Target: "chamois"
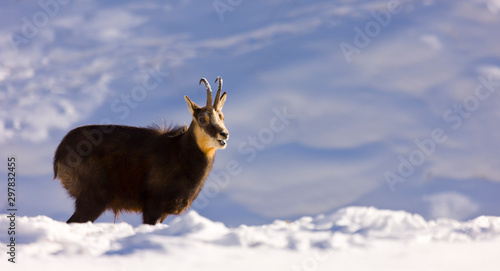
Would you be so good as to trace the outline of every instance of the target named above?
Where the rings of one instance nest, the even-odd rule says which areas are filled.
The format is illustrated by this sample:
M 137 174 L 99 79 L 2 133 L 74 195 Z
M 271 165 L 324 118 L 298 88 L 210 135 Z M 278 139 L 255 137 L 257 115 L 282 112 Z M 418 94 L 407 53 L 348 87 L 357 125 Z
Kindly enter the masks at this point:
M 224 123 L 222 108 L 226 100 L 226 91 L 221 95 L 222 79 L 217 76 L 218 88 L 214 103 L 212 105 L 212 90 L 207 80 L 203 77 L 198 84 L 204 83 L 207 93 L 206 106 L 202 108 L 185 96 L 185 100 L 192 116 L 192 121 L 188 129 L 185 125 L 162 129 L 158 127 L 145 128 L 117 125 L 92 125 L 79 127 L 72 130 L 64 137 L 56 150 L 53 163 L 54 179 L 59 178 L 63 186 L 75 200 L 75 212 L 66 223 L 94 221 L 106 210 L 112 210 L 116 218 L 120 212 L 142 212 L 144 224 L 154 225 L 158 222 L 162 223 L 167 216 L 173 214 L 179 215 L 188 208 L 197 197 L 212 167 L 216 150 L 225 148 L 229 135 Z

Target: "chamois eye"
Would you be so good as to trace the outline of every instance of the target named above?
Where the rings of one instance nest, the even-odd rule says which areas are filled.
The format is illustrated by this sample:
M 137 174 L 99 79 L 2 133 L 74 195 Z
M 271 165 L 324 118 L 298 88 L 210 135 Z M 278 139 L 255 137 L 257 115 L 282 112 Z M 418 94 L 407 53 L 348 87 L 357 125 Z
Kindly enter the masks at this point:
M 198 119 L 201 124 L 206 124 L 207 122 L 207 120 L 205 116 L 200 116 L 202 117 L 198 117 L 200 118 Z

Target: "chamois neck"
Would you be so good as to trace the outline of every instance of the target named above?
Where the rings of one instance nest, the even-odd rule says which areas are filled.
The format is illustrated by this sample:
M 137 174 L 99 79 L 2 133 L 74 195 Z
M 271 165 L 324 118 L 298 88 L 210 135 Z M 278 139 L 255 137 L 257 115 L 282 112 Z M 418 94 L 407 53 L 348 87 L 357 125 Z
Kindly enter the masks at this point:
M 210 146 L 209 142 L 211 140 L 209 136 L 197 124 L 192 121 L 187 131 L 184 135 L 184 141 L 190 141 L 194 143 L 197 147 L 209 160 L 213 160 L 217 148 Z M 184 142 L 184 144 L 188 144 L 188 142 Z

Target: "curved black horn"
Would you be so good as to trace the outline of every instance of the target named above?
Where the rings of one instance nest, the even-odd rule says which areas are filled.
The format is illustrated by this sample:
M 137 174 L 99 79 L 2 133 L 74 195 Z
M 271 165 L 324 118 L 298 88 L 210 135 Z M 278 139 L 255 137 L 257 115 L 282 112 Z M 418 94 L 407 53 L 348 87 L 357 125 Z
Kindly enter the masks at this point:
M 212 91 L 210 86 L 208 82 L 205 78 L 201 78 L 199 82 L 200 86 L 202 82 L 205 84 L 207 91 L 207 101 L 206 106 L 207 108 L 212 107 Z
M 220 101 L 221 95 L 221 91 L 223 83 L 222 77 L 218 76 L 215 81 L 216 84 L 218 81 L 218 88 L 216 96 L 214 103 L 214 108 L 216 108 L 216 110 Z

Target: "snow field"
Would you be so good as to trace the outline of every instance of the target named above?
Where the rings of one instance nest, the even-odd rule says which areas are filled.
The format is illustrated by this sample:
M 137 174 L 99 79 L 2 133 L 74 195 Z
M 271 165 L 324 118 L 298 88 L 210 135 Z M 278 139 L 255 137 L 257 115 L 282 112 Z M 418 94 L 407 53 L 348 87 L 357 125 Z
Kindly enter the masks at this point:
M 67 270 L 68 265 L 73 270 L 132 270 L 151 267 L 174 267 L 180 270 L 368 270 L 423 270 L 463 270 L 480 267 L 484 270 L 489 270 L 500 263 L 496 253 L 500 244 L 500 217 L 481 217 L 465 222 L 443 219 L 428 222 L 420 216 L 402 211 L 379 210 L 372 207 L 348 207 L 331 214 L 314 217 L 305 217 L 291 222 L 277 220 L 269 225 L 253 226 L 242 225 L 232 229 L 219 222 L 211 221 L 191 211 L 174 219 L 170 225 L 158 224 L 154 226 L 142 225 L 135 228 L 126 223 L 67 224 L 44 216 L 30 217 L 19 217 L 17 221 L 17 263 L 13 264 L 4 260 L 0 265 L 20 270 L 31 270 L 35 266 L 40 270 Z M 6 228 L 9 222 L 4 214 L 0 219 L 0 228 Z M 2 248 L 7 246 L 2 239 Z

